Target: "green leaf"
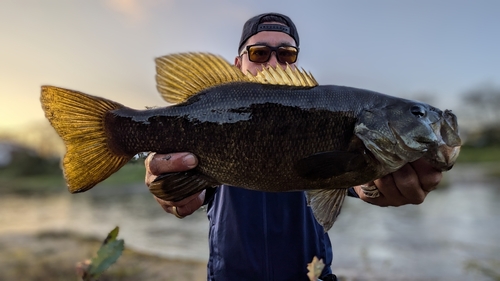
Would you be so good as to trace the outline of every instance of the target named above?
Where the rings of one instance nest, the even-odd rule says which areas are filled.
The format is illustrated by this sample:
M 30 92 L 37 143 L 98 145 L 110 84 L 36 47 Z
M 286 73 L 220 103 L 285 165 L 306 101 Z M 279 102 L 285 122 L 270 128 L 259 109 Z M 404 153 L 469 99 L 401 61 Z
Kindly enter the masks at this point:
M 103 242 L 103 246 L 104 245 L 111 241 L 116 240 L 117 237 L 119 233 L 119 227 L 117 226 L 109 233 Z
M 114 264 L 121 255 L 124 249 L 124 243 L 123 239 L 116 240 L 119 230 L 117 226 L 115 229 L 110 232 L 104 241 L 103 244 L 98 251 L 96 257 L 92 258 L 90 265 L 87 270 L 88 277 L 91 278 L 87 280 L 96 279 L 106 270 L 113 264 Z

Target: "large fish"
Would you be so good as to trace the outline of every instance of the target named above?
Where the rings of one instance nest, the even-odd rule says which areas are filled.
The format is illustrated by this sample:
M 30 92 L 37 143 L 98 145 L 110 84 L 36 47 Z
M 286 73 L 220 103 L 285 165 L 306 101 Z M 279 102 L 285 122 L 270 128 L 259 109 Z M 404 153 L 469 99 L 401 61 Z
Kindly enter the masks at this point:
M 328 230 L 338 215 L 348 187 L 366 183 L 397 170 L 405 164 L 424 157 L 440 170 L 449 170 L 457 158 L 461 144 L 456 117 L 450 110 L 443 111 L 426 104 L 360 89 L 333 85 L 319 86 L 311 75 L 297 69 L 265 68 L 258 75 L 244 74 L 221 58 L 210 54 L 188 53 L 165 56 L 157 59 L 157 88 L 168 102 L 178 103 L 172 106 L 142 110 L 135 110 L 112 101 L 70 90 L 49 86 L 42 86 L 41 102 L 47 118 L 68 147 L 63 160 L 64 173 L 69 190 L 73 193 L 86 191 L 121 168 L 137 153 L 151 151 L 162 153 L 189 151 L 198 156 L 199 164 L 195 169 L 186 172 L 166 174 L 152 184 L 151 189 L 156 196 L 165 200 L 180 200 L 205 188 L 225 184 L 261 191 L 307 191 L 308 201 L 318 221 Z

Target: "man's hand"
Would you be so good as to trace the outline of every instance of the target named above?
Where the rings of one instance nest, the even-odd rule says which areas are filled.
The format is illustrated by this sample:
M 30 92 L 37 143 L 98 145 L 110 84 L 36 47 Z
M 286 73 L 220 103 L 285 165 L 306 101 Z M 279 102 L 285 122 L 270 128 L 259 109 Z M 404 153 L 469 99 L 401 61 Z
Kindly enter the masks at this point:
M 145 178 L 145 182 L 148 187 L 159 175 L 164 173 L 185 171 L 194 168 L 198 163 L 197 157 L 190 153 L 184 153 L 162 154 L 150 153 L 145 161 L 146 173 Z M 155 197 L 157 201 L 166 212 L 173 214 L 180 218 L 187 216 L 191 214 L 202 206 L 205 198 L 205 191 L 197 193 L 178 202 L 168 201 Z
M 373 181 L 380 193 L 380 196 L 376 198 L 368 198 L 363 192 L 360 186 L 353 187 L 361 200 L 380 206 L 399 206 L 407 204 L 421 204 L 424 200 L 428 193 L 436 188 L 442 178 L 442 172 L 433 168 L 427 161 L 420 159 L 414 162 L 408 163 L 397 171 Z

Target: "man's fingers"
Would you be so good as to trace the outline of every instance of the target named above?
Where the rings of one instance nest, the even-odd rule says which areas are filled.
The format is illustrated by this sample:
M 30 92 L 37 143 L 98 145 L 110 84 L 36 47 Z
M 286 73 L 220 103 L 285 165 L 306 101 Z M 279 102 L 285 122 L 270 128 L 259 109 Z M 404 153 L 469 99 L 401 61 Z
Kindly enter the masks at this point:
M 166 154 L 159 154 L 152 152 L 146 157 L 145 162 L 146 173 L 145 178 L 145 182 L 148 187 L 150 187 L 151 183 L 161 174 L 186 171 L 195 167 L 198 163 L 197 158 L 191 153 L 186 152 Z M 204 197 L 204 190 L 197 193 L 177 202 L 163 200 L 155 196 L 155 198 L 162 208 L 167 212 L 175 215 L 180 218 L 191 214 L 203 205 Z
M 388 175 L 374 181 L 375 185 L 379 191 L 379 197 L 373 198 L 367 197 L 364 193 L 360 186 L 356 186 L 355 190 L 360 198 L 362 200 L 375 205 L 383 207 L 392 206 L 398 206 L 404 204 L 403 202 L 404 198 L 397 188 L 394 181 L 393 177 L 390 175 Z
M 166 212 L 173 214 L 177 213 L 178 215 L 183 217 L 191 214 L 195 211 L 202 206 L 205 196 L 205 189 L 180 201 L 175 202 L 171 201 L 166 201 L 156 197 L 154 197 L 156 200 Z M 175 211 L 173 207 L 177 207 Z
M 419 181 L 422 188 L 427 193 L 435 189 L 442 179 L 442 172 L 432 167 L 433 166 L 423 159 L 418 159 L 420 160 L 415 161 L 410 164 L 413 168 L 418 176 Z
M 198 163 L 197 158 L 192 154 L 187 152 L 167 154 L 159 154 L 152 152 L 146 157 L 145 162 L 146 173 L 145 174 L 145 184 L 149 187 L 151 183 L 155 180 L 157 176 L 165 173 L 185 171 L 194 168 Z
M 176 211 L 179 216 L 184 217 L 190 215 L 200 208 L 202 205 L 204 200 L 204 196 L 200 196 L 198 193 L 197 196 L 187 204 L 177 207 L 176 206 L 176 210 L 171 209 L 171 213 L 175 215 L 174 211 Z
M 159 175 L 164 173 L 173 172 L 179 172 L 188 170 L 194 168 L 198 164 L 198 160 L 193 154 L 186 152 L 181 153 L 161 154 L 152 153 L 146 158 L 145 163 L 146 168 L 148 172 L 154 175 Z
M 398 189 L 403 196 L 406 202 L 402 203 L 405 204 L 409 203 L 412 204 L 420 204 L 425 200 L 426 194 L 422 188 L 418 175 L 410 164 L 406 164 L 401 168 L 397 171 L 392 174 L 395 183 Z

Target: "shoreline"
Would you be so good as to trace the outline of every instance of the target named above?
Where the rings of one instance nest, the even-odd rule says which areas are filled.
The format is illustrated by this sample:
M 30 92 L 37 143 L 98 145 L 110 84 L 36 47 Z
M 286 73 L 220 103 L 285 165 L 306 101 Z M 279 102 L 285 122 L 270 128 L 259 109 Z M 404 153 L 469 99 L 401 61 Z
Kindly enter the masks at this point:
M 31 280 L 51 280 L 56 281 L 79 280 L 76 273 L 76 264 L 82 262 L 95 256 L 101 244 L 104 237 L 99 238 L 69 231 L 41 231 L 31 233 L 19 232 L 0 233 L 0 280 L 4 281 Z M 167 280 L 172 281 L 201 281 L 206 280 L 206 261 L 182 258 L 168 258 L 152 253 L 148 253 L 128 248 L 125 240 L 125 249 L 119 260 L 101 275 L 99 281 Z M 443 277 L 420 278 L 415 276 L 410 277 L 403 273 L 396 274 L 373 269 L 367 270 L 362 268 L 337 266 L 334 271 L 340 281 L 427 281 L 434 280 L 439 281 L 466 280 L 462 279 Z M 485 269 L 476 266 L 473 271 L 480 271 Z M 481 278 L 477 280 L 486 280 Z
M 96 238 L 65 231 L 47 231 L 36 233 L 16 233 L 0 234 L 0 280 L 77 280 L 76 269 L 76 263 L 82 262 L 95 256 L 102 242 Z M 128 248 L 125 240 L 125 249 L 121 257 L 101 276 L 100 281 L 115 280 L 127 281 L 138 280 L 156 280 L 191 281 L 206 280 L 206 263 L 192 260 L 167 258 L 140 252 Z

